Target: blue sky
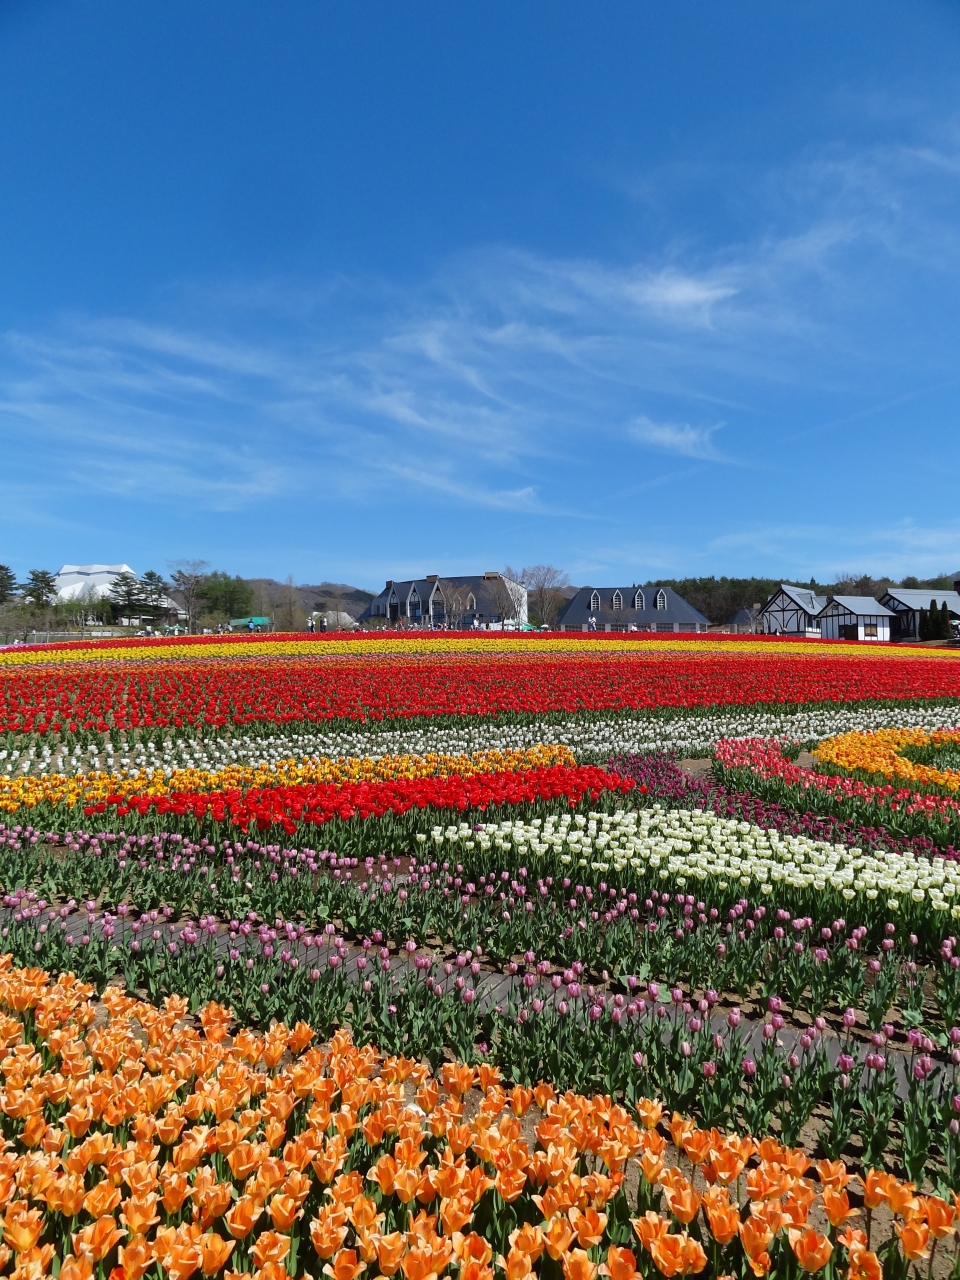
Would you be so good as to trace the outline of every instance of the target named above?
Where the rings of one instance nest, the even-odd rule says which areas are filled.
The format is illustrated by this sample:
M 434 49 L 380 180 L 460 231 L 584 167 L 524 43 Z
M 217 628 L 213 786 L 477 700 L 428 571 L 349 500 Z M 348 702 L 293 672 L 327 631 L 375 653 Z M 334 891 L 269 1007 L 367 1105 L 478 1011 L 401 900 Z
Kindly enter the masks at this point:
M 0 559 L 16 569 L 126 560 L 139 571 L 198 556 L 229 572 L 381 586 L 383 578 L 551 561 L 581 583 L 720 573 L 829 578 L 844 571 L 932 574 L 960 568 L 960 6 L 955 3 L 608 2 L 268 3 L 1 0 L 0 26 Z

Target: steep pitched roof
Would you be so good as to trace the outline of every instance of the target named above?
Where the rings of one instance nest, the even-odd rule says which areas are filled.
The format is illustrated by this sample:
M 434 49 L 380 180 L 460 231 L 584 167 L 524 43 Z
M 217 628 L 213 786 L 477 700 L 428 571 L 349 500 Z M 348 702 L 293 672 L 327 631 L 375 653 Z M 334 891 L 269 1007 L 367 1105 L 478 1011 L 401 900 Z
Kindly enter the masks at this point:
M 815 594 L 812 590 L 781 582 L 779 589 L 782 592 L 804 611 L 812 615 L 819 613 L 827 602 L 827 597 Z
M 600 624 L 611 622 L 649 626 L 658 623 L 696 623 L 708 627 L 709 621 L 671 588 L 654 584 L 650 586 L 619 586 L 599 587 L 587 586 L 580 588 L 559 615 L 558 624 L 569 626 L 580 626 L 588 621 L 592 614 Z M 637 591 L 642 591 L 644 598 L 644 608 L 639 610 L 632 607 Z M 622 595 L 623 609 L 615 611 L 612 602 L 616 591 Z M 666 599 L 666 608 L 658 609 L 654 607 L 657 596 L 661 591 Z M 591 599 L 595 591 L 599 597 L 599 607 L 591 608 Z
M 893 612 L 882 605 L 875 599 L 870 597 L 838 595 L 829 598 L 828 603 L 820 613 L 824 613 L 831 604 L 835 604 L 848 612 L 857 616 L 885 616 L 890 617 L 894 616 Z

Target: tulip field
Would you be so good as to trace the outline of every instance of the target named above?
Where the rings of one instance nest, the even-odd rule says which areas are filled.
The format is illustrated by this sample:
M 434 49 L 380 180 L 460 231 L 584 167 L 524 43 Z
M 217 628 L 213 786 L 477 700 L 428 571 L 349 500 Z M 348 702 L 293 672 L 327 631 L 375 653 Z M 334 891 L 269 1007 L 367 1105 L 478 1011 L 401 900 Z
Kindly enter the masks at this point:
M 960 1277 L 960 657 L 949 649 L 707 635 L 379 635 L 203 637 L 23 647 L 0 652 L 0 1185 L 0 1277 L 118 1280 L 404 1277 L 408 1280 L 628 1280 L 680 1276 Z

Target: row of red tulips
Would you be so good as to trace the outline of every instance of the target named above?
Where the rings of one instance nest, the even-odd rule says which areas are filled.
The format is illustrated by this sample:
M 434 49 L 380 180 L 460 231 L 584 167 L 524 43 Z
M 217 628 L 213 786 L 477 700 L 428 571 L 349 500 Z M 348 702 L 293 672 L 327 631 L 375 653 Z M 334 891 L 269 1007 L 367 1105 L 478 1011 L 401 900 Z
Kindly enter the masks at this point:
M 628 710 L 720 704 L 797 703 L 960 697 L 960 663 L 951 659 L 908 660 L 895 656 L 819 658 L 767 655 L 733 656 L 672 653 L 661 655 L 598 654 L 592 655 L 389 657 L 244 661 L 159 661 L 133 667 L 119 663 L 87 669 L 52 667 L 0 670 L 0 732 L 127 729 L 154 726 L 212 726 L 342 720 L 357 721 L 444 715 L 473 716 Z
M 144 818 L 190 817 L 200 824 L 210 822 L 248 829 L 253 825 L 263 831 L 275 826 L 292 835 L 300 824 L 321 825 L 337 818 L 344 820 L 404 814 L 415 808 L 465 812 L 561 799 L 573 806 L 588 798 L 595 804 L 604 793 L 625 794 L 636 788 L 636 782 L 595 766 L 555 766 L 512 772 L 406 779 L 374 783 L 325 784 L 252 788 L 246 792 L 180 793 L 157 796 L 108 796 L 104 802 L 84 807 L 84 815 L 135 826 Z

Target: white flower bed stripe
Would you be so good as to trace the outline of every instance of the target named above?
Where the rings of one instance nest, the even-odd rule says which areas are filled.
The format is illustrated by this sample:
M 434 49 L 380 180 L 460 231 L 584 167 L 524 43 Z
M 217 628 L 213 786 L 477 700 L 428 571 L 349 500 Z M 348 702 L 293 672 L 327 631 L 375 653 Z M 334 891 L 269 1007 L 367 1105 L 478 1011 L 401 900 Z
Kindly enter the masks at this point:
M 808 743 L 851 730 L 907 727 L 934 729 L 960 727 L 960 706 L 901 707 L 893 703 L 880 708 L 861 709 L 839 705 L 795 712 L 766 708 L 712 708 L 681 714 L 597 719 L 575 718 L 559 723 L 538 722 L 512 726 L 479 721 L 462 728 L 417 728 L 370 732 L 359 730 L 338 733 L 278 731 L 267 737 L 240 734 L 203 740 L 186 737 L 168 738 L 161 747 L 124 737 L 124 746 L 115 749 L 107 740 L 69 753 L 42 745 L 0 751 L 0 775 L 54 773 L 79 774 L 104 770 L 135 776 L 142 768 L 195 768 L 215 770 L 228 765 L 274 765 L 282 760 L 439 753 L 454 754 L 528 747 L 543 743 L 569 745 L 579 758 L 672 750 L 683 756 L 708 756 L 721 737 L 773 737 Z

